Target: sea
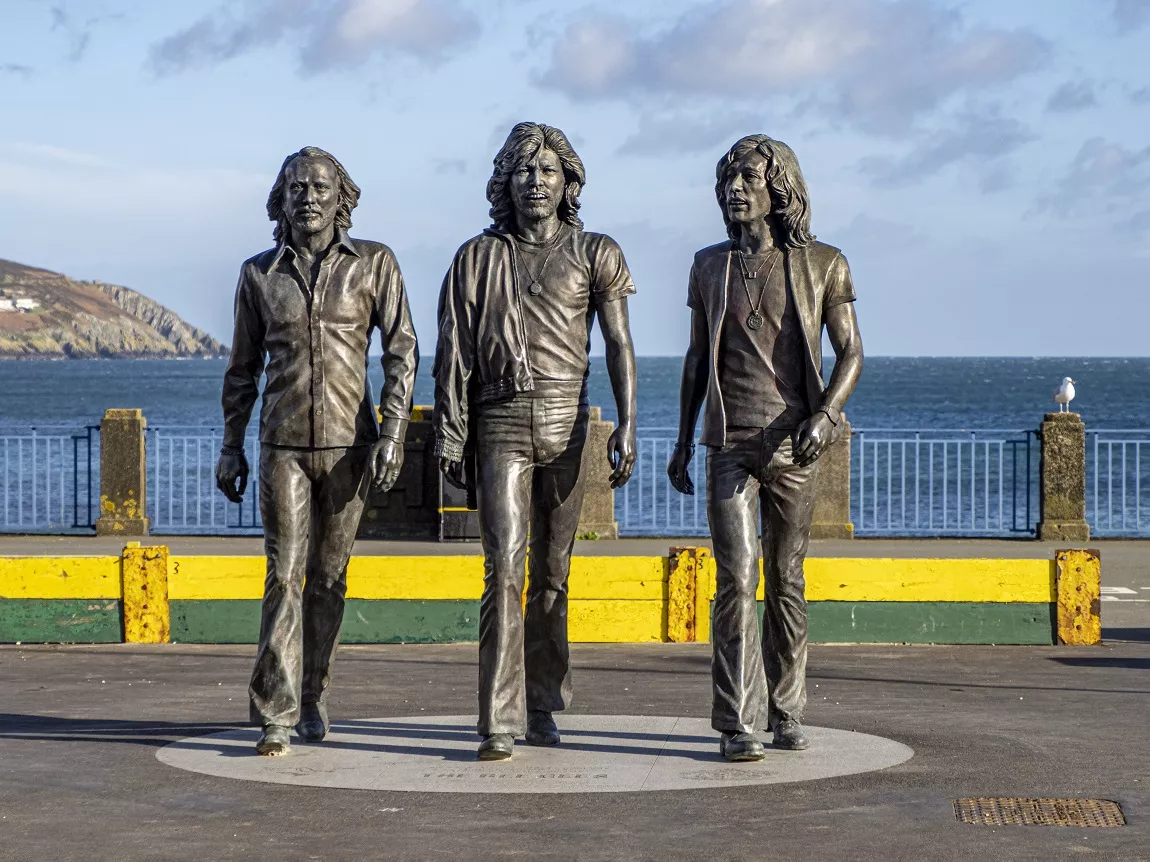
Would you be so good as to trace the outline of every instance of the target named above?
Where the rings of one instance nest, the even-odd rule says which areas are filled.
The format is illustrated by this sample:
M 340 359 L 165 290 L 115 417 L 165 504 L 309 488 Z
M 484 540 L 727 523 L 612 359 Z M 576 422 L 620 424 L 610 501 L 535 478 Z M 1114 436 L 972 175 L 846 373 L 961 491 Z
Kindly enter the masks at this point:
M 860 382 L 845 411 L 856 429 L 1020 430 L 1037 428 L 1045 412 L 1058 409 L 1052 398 L 1063 377 L 1073 377 L 1078 395 L 1072 406 L 1090 429 L 1150 429 L 1150 358 L 867 357 Z M 107 360 L 0 360 L 0 429 L 12 433 L 33 428 L 46 430 L 97 425 L 106 408 L 140 408 L 151 428 L 219 427 L 222 420 L 219 398 L 226 360 L 173 360 L 111 359 Z M 639 432 L 670 432 L 677 424 L 681 357 L 638 357 Z M 590 402 L 601 407 L 604 418 L 615 420 L 616 411 L 603 358 L 592 358 Z M 415 393 L 415 404 L 432 404 L 431 356 L 422 358 Z M 378 358 L 372 358 L 369 367 L 373 392 L 378 392 L 383 377 Z

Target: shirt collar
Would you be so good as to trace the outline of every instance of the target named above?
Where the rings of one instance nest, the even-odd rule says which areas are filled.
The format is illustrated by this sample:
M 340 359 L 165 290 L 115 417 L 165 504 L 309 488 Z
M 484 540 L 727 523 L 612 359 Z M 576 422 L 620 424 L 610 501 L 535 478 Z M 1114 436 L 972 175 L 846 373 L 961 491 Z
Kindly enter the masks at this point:
M 333 246 L 347 252 L 356 257 L 362 257 L 360 253 L 344 227 L 337 230 Z M 293 258 L 297 256 L 297 252 L 286 241 L 280 243 L 276 248 L 275 253 L 269 264 L 268 271 L 274 270 L 285 255 Z

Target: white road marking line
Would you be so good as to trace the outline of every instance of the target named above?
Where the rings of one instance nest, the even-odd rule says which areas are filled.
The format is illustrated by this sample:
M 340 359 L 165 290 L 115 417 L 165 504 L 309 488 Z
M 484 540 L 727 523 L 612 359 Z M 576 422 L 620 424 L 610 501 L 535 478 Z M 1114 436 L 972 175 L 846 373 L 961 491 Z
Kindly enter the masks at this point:
M 1112 586 L 1101 586 L 1101 593 L 1104 595 L 1135 595 L 1137 594 L 1135 590 L 1126 587 Z

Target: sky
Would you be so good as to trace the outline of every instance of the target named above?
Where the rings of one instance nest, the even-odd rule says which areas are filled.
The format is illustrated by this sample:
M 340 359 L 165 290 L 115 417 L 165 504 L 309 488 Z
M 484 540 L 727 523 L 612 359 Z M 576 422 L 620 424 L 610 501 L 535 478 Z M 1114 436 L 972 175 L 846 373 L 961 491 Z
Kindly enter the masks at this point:
M 241 261 L 273 244 L 265 201 L 284 156 L 310 144 L 334 152 L 363 191 L 350 234 L 390 245 L 404 273 L 423 354 L 433 352 L 438 288 L 455 249 L 489 224 L 485 191 L 493 157 L 514 122 L 533 119 L 565 130 L 587 168 L 581 213 L 588 228 L 619 240 L 639 288 L 629 305 L 637 353 L 681 355 L 688 339 L 687 279 L 693 252 L 726 237 L 713 191 L 715 162 L 742 135 L 765 132 L 795 149 L 811 192 L 814 233 L 843 250 L 852 268 L 862 339 L 869 355 L 1150 356 L 1150 298 L 1150 0 L 602 0 L 181 0 L 0 0 L 0 257 L 138 290 L 230 343 L 232 298 Z

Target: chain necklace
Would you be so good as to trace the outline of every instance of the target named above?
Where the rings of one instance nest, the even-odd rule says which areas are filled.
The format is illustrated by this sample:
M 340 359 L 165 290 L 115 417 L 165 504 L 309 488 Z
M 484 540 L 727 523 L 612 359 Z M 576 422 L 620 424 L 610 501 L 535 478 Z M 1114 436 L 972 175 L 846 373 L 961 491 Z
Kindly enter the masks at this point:
M 746 277 L 750 279 L 754 279 L 758 277 L 758 274 L 761 269 L 762 265 L 765 260 L 760 262 L 759 266 L 752 272 L 749 267 L 746 261 L 747 256 L 740 251 L 738 253 L 741 267 Z
M 532 296 L 537 296 L 542 293 L 543 288 L 541 281 L 551 256 L 558 244 L 558 240 L 562 232 L 562 225 L 553 237 L 545 243 L 538 244 L 540 248 L 549 242 L 550 246 L 542 264 L 537 273 L 532 273 L 530 268 L 527 264 L 526 256 L 523 245 L 535 245 L 516 237 L 515 241 L 520 248 L 520 257 L 523 266 L 530 278 L 528 290 Z
M 740 273 L 749 304 L 754 307 L 747 319 L 747 326 L 752 330 L 757 331 L 762 327 L 765 321 L 759 311 L 764 296 L 776 264 L 780 255 L 776 253 L 771 258 L 771 265 L 761 287 L 759 297 L 757 302 L 752 299 L 748 281 L 748 275 L 741 251 L 739 251 L 740 264 Z M 749 277 L 752 279 L 756 278 L 762 264 Z

